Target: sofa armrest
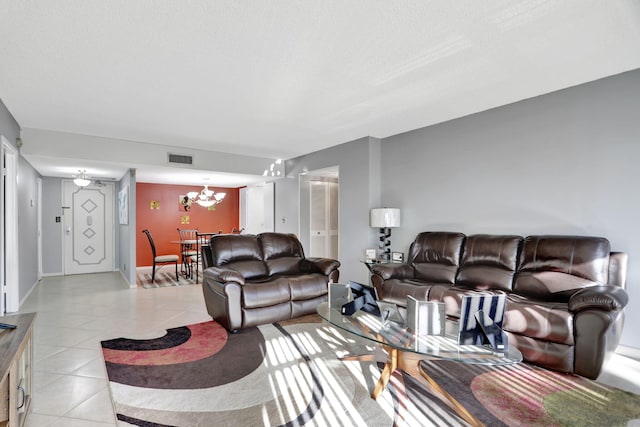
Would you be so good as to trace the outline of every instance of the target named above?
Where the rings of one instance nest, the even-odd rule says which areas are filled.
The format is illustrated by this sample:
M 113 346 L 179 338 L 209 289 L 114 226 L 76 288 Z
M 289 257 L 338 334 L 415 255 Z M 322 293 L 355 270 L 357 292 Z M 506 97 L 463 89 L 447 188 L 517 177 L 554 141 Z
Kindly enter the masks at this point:
M 212 317 L 217 322 L 226 328 L 230 332 L 236 332 L 243 327 L 242 302 L 242 284 L 236 281 L 238 278 L 236 274 L 226 274 L 234 270 L 222 269 L 214 267 L 209 267 L 203 271 L 203 279 L 202 288 L 207 311 Z M 226 277 L 235 279 L 230 281 L 225 281 Z
M 629 298 L 627 292 L 619 286 L 603 285 L 601 286 L 594 286 L 582 289 L 573 294 L 570 298 L 568 304 L 568 310 L 574 313 L 588 309 L 600 309 L 606 311 L 612 311 L 621 310 L 627 305 Z
M 414 270 L 412 266 L 408 264 L 400 263 L 381 263 L 379 264 L 372 264 L 368 265 L 372 274 L 380 276 L 383 280 L 396 279 L 410 279 L 414 277 Z
M 334 271 L 338 269 L 341 265 L 339 261 L 333 259 L 314 257 L 306 258 L 301 260 L 300 267 L 303 272 L 318 272 L 324 275 L 328 276 Z
M 209 278 L 217 282 L 223 283 L 230 282 L 234 282 L 240 285 L 244 285 L 245 281 L 244 276 L 239 272 L 235 270 L 216 267 L 209 267 L 203 270 L 203 274 L 204 278 Z

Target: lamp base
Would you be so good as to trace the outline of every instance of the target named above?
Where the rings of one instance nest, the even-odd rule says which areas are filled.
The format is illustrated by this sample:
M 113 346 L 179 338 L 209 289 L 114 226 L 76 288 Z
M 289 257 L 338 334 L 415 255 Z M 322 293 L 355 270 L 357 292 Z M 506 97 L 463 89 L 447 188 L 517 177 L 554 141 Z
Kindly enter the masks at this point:
M 390 262 L 390 246 L 391 228 L 380 228 L 379 247 L 381 254 L 379 255 L 379 259 L 386 262 Z

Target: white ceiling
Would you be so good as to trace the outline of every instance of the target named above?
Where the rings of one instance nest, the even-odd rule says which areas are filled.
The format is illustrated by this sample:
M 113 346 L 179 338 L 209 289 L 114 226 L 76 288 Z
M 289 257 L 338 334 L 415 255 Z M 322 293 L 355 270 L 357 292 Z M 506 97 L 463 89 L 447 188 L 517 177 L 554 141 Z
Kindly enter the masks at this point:
M 468 0 L 446 1 L 326 0 L 320 1 L 274 0 L 261 2 L 245 0 L 109 0 L 0 0 L 0 97 L 22 127 L 272 158 L 290 158 L 365 136 L 384 137 L 441 122 L 640 67 L 640 0 Z M 42 174 L 47 159 L 38 168 Z

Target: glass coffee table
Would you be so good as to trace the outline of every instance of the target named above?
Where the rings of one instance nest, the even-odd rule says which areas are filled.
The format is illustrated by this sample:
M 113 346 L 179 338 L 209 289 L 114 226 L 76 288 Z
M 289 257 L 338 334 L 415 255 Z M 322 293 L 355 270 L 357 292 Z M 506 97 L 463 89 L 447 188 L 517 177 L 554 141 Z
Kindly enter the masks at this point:
M 351 316 L 343 315 L 339 307 L 331 308 L 327 302 L 317 306 L 317 313 L 332 325 L 355 335 L 380 344 L 385 351 L 387 359 L 384 368 L 371 396 L 374 400 L 385 389 L 392 374 L 396 369 L 400 369 L 419 380 L 435 395 L 472 426 L 484 425 L 472 415 L 452 396 L 436 383 L 424 369 L 420 361 L 438 359 L 470 364 L 495 365 L 507 365 L 522 362 L 522 355 L 514 346 L 508 346 L 507 351 L 496 351 L 487 346 L 459 345 L 456 338 L 457 322 L 447 320 L 445 336 L 415 334 L 399 323 L 388 321 L 363 311 L 358 311 Z M 361 360 L 374 361 L 374 355 L 344 357 L 342 360 Z

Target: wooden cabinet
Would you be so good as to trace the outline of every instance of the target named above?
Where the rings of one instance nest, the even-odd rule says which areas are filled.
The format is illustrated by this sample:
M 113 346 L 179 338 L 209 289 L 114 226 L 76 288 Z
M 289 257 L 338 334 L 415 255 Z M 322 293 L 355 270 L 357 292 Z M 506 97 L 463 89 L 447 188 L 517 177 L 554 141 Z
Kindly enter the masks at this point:
M 0 427 L 18 427 L 23 425 L 30 405 L 32 389 L 33 334 L 33 321 L 36 313 L 29 313 L 16 315 L 0 317 L 0 322 L 16 325 L 16 329 L 0 329 Z

